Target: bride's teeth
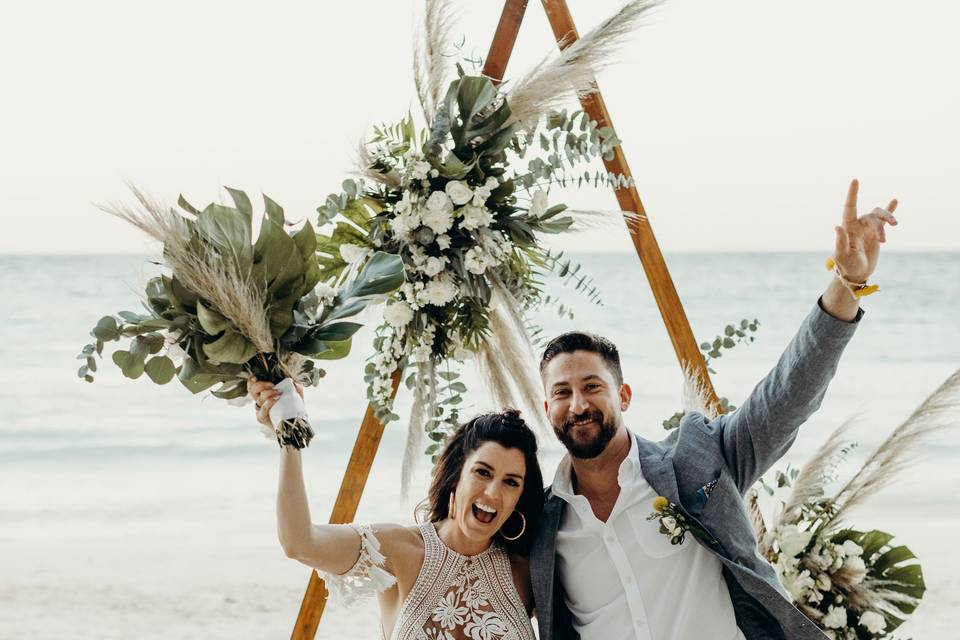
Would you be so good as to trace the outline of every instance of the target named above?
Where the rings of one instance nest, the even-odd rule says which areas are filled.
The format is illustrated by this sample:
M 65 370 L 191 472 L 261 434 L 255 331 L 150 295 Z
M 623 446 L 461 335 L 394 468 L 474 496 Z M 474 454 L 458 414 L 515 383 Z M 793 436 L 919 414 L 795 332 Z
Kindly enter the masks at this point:
M 475 503 L 475 505 L 478 509 L 487 513 L 494 514 L 496 514 L 496 510 L 486 506 L 479 503 Z

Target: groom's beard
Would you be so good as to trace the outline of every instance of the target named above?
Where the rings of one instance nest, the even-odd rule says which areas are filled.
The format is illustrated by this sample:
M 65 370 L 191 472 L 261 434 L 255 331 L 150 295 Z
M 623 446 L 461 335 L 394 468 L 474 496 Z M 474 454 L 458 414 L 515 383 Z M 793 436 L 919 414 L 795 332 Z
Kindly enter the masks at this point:
M 568 417 L 559 427 L 554 427 L 556 435 L 573 457 L 581 459 L 593 459 L 603 452 L 607 445 L 613 438 L 618 428 L 613 418 L 605 419 L 602 413 L 598 411 L 587 411 L 582 414 Z M 598 427 L 591 427 L 595 431 L 587 438 L 573 436 L 574 423 L 588 419 L 593 420 Z

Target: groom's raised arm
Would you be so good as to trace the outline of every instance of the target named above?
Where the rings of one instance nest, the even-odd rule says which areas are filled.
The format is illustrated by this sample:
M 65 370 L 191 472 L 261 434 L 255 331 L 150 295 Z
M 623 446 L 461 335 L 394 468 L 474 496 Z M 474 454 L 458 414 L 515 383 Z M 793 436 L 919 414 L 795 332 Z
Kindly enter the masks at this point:
M 730 472 L 734 474 L 741 492 L 745 491 L 786 452 L 796 438 L 797 430 L 820 405 L 828 385 L 836 370 L 841 353 L 855 331 L 863 312 L 859 307 L 859 299 L 873 290 L 866 283 L 876 266 L 880 243 L 885 242 L 884 224 L 898 224 L 892 213 L 897 207 L 897 200 L 891 200 L 886 210 L 877 208 L 867 215 L 858 218 L 857 209 L 858 182 L 854 179 L 850 186 L 843 210 L 841 226 L 836 227 L 835 268 L 837 277 L 831 281 L 817 305 L 808 315 L 771 372 L 760 382 L 737 410 L 714 421 L 712 427 L 722 430 L 724 453 Z

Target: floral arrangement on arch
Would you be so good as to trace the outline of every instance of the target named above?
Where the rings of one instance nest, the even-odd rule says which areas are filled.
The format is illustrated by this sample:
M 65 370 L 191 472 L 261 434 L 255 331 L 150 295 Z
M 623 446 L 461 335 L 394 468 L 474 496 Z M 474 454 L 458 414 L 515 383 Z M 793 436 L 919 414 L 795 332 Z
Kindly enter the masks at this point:
M 416 54 L 415 79 L 425 120 L 419 126 L 411 114 L 395 124 L 376 127 L 372 140 L 360 146 L 359 180 L 349 180 L 318 209 L 320 229 L 329 224 L 333 228 L 318 235 L 319 262 L 324 277 L 344 278 L 377 251 L 401 256 L 406 281 L 388 300 L 365 373 L 369 399 L 382 423 L 399 419 L 392 411 L 392 376 L 401 369 L 414 396 L 405 455 L 404 487 L 409 479 L 410 463 L 423 447 L 424 433 L 431 441 L 425 452 L 434 455 L 445 435 L 457 425 L 465 385 L 459 380 L 461 363 L 469 358 L 477 360 L 499 405 L 524 408 L 530 422 L 541 419 L 535 399 L 540 396 L 525 313 L 535 307 L 554 303 L 564 315 L 569 308 L 545 296 L 541 280 L 554 270 L 597 303 L 598 291 L 578 267 L 541 246 L 540 236 L 586 227 L 606 214 L 573 210 L 548 200 L 550 185 L 626 184 L 623 177 L 577 169 L 581 164 L 610 153 L 619 142 L 611 129 L 598 128 L 583 112 L 568 113 L 557 108 L 575 95 L 595 91 L 594 73 L 611 62 L 614 52 L 652 2 L 634 0 L 561 53 L 551 55 L 517 81 L 498 85 L 482 75 L 468 74 L 459 63 L 453 81 L 446 77 L 452 66 L 442 52 L 451 50 L 449 36 L 452 20 L 449 1 L 427 1 L 421 47 Z M 629 222 L 638 216 L 623 213 Z

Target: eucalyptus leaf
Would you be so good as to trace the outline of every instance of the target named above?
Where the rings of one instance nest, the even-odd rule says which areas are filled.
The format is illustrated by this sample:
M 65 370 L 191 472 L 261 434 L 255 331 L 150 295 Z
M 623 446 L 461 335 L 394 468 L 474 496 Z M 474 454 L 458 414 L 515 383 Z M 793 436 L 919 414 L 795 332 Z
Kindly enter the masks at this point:
M 147 361 L 144 367 L 146 373 L 154 383 L 162 385 L 166 384 L 172 380 L 176 372 L 176 367 L 172 360 L 166 356 L 156 356 Z

